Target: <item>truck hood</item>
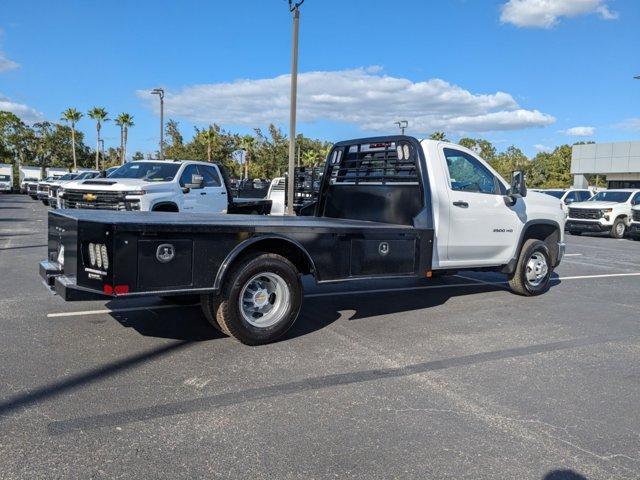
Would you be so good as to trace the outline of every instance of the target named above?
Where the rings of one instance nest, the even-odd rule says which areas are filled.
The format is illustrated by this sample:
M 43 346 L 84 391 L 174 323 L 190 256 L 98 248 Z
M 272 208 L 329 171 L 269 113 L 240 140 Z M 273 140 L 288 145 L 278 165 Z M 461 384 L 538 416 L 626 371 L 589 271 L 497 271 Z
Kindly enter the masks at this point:
M 145 190 L 162 191 L 169 190 L 170 186 L 170 182 L 150 182 L 138 179 L 102 178 L 104 179 L 88 179 L 69 183 L 65 185 L 65 189 L 76 189 L 92 191 L 131 191 L 144 189 Z
M 569 205 L 570 208 L 598 209 L 601 208 L 609 208 L 618 205 L 622 205 L 618 202 L 606 201 L 587 201 L 585 202 L 576 202 Z

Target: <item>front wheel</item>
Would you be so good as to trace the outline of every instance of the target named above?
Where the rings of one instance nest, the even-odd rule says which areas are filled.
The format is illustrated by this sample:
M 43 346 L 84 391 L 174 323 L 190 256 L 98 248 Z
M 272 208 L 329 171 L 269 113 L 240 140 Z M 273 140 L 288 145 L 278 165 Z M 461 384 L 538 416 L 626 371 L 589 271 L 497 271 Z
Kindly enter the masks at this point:
M 610 236 L 613 238 L 620 239 L 624 237 L 626 230 L 626 226 L 624 220 L 621 218 L 617 218 L 614 223 L 612 227 L 610 232 Z
M 549 252 L 545 243 L 539 240 L 534 239 L 530 239 L 525 241 L 522 247 L 515 272 L 509 277 L 509 284 L 511 288 L 515 293 L 526 296 L 533 296 L 541 294 L 548 290 L 552 271 Z
M 247 345 L 259 345 L 273 342 L 284 334 L 293 324 L 297 318 L 302 304 L 302 286 L 299 272 L 290 261 L 277 254 L 263 253 L 247 257 L 239 262 L 227 276 L 220 295 L 201 302 L 205 315 L 212 325 Z

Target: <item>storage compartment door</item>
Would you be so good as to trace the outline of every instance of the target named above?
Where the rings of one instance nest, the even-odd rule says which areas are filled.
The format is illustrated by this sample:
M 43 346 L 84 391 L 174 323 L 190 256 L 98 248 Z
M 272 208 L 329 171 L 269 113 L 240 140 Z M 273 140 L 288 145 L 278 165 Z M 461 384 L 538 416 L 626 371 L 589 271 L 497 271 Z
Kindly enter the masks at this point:
M 374 239 L 351 239 L 351 276 L 378 276 L 411 274 L 415 272 L 416 254 L 416 238 L 396 240 Z
M 138 288 L 141 290 L 168 289 L 193 286 L 193 240 L 175 239 L 157 240 L 138 240 Z

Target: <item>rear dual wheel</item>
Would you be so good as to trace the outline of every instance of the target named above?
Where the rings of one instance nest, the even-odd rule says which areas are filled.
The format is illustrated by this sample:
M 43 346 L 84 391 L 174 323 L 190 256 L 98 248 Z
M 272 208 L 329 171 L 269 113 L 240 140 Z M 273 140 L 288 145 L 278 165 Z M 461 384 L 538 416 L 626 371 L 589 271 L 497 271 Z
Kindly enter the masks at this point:
M 297 318 L 302 304 L 302 286 L 299 272 L 290 261 L 279 255 L 267 253 L 258 253 L 240 260 L 226 278 L 220 294 L 206 294 L 201 296 L 201 305 L 206 318 L 214 327 L 248 345 L 258 345 L 272 342 L 281 337 L 293 324 Z

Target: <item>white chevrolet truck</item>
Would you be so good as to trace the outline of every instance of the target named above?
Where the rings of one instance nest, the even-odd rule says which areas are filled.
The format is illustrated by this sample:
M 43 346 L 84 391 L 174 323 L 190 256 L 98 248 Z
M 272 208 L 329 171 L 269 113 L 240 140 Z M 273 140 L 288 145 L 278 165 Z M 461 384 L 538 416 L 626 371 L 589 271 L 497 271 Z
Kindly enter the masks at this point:
M 640 204 L 640 190 L 634 189 L 602 190 L 585 202 L 572 203 L 569 208 L 567 223 L 567 230 L 575 236 L 585 232 L 608 232 L 611 237 L 620 239 L 624 237 L 631 223 L 633 206 Z
M 628 233 L 629 231 L 629 236 L 635 240 L 640 240 L 640 196 L 636 201 L 632 209 L 631 224 L 630 222 Z
M 58 204 L 61 209 L 77 209 L 201 213 L 245 213 L 268 214 L 272 203 L 267 200 L 237 199 L 231 198 L 225 175 L 216 164 L 196 161 L 165 161 L 136 161 L 127 163 L 111 173 L 107 178 L 96 178 L 71 182 L 64 185 L 58 190 Z
M 292 326 L 300 313 L 304 295 L 301 277 L 308 274 L 318 284 L 387 278 L 429 278 L 459 270 L 489 270 L 504 273 L 513 291 L 524 296 L 542 295 L 549 287 L 551 274 L 563 257 L 565 213 L 559 200 L 543 193 L 527 192 L 522 172 L 514 172 L 509 185 L 492 168 L 471 150 L 449 143 L 403 136 L 387 136 L 343 141 L 334 145 L 327 159 L 317 199 L 300 210 L 299 216 L 279 216 L 151 213 L 134 211 L 60 210 L 49 212 L 48 256 L 40 265 L 40 274 L 48 285 L 65 300 L 84 300 L 100 298 L 129 298 L 152 295 L 181 300 L 199 295 L 204 317 L 216 328 L 246 344 L 255 345 L 277 340 Z

